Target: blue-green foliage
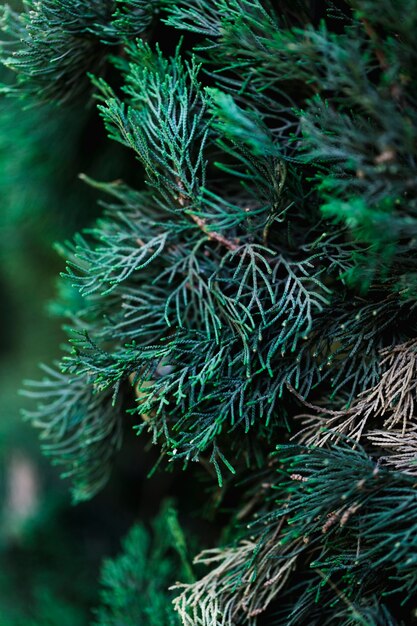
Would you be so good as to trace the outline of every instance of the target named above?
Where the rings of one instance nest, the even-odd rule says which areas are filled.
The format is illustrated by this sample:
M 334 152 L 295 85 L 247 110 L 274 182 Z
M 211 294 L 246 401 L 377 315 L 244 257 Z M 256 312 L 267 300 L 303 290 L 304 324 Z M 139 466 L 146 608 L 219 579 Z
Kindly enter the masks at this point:
M 60 101 L 79 96 L 90 79 L 107 134 L 137 158 L 138 184 L 86 182 L 104 194 L 102 218 L 59 248 L 67 263 L 62 279 L 73 292 L 65 306 L 70 343 L 56 371 L 32 389 L 38 406 L 28 415 L 40 430 L 46 449 L 73 479 L 76 498 L 89 497 L 103 485 L 119 443 L 124 407 L 140 432 L 148 431 L 164 458 L 188 468 L 193 460 L 213 473 L 221 487 L 248 472 L 258 481 L 255 495 L 235 515 L 241 520 L 254 508 L 257 517 L 243 543 L 220 547 L 200 558 L 211 567 L 206 577 L 182 589 L 174 603 L 185 626 L 252 625 L 277 597 L 285 598 L 279 623 L 320 623 L 316 604 L 323 597 L 324 624 L 401 624 L 400 601 L 409 620 L 415 595 L 415 496 L 412 416 L 416 386 L 416 199 L 415 172 L 417 123 L 414 30 L 417 14 L 416 1 L 352 0 L 326 6 L 307 1 L 274 3 L 260 0 L 163 0 L 159 2 L 60 3 L 40 2 L 22 17 L 5 12 L 5 31 L 21 35 L 16 56 L 2 60 L 18 73 L 16 93 L 40 91 L 40 98 Z M 308 440 L 319 415 L 321 424 L 344 423 L 343 429 L 330 434 L 336 446 L 326 449 L 330 437 L 314 432 L 315 447 L 285 449 L 271 460 L 270 451 L 290 437 Z M 385 464 L 395 465 L 381 432 L 389 434 L 407 452 L 400 462 L 404 475 L 386 470 Z M 405 376 L 399 381 L 390 370 L 390 354 L 402 359 Z M 136 530 L 128 551 L 145 541 L 142 530 Z M 276 498 L 259 501 L 272 484 Z M 131 568 L 128 561 L 121 561 L 112 572 Z M 375 599 L 383 593 L 387 600 L 378 608 Z M 274 463 L 285 476 L 276 482 Z M 45 31 L 53 44 L 44 52 Z
M 278 453 L 278 476 L 270 475 L 256 513 L 243 529 L 235 529 L 240 540 L 233 545 L 203 552 L 199 558 L 202 563 L 212 564 L 211 571 L 194 583 L 182 585 L 182 593 L 176 600 L 176 605 L 186 625 L 188 615 L 198 624 L 205 626 L 221 623 L 222 616 L 227 624 L 253 624 L 275 596 L 278 600 L 275 610 L 271 612 L 268 624 L 334 624 L 346 626 L 352 624 L 404 624 L 397 602 L 400 596 L 405 616 L 413 605 L 417 580 L 416 506 L 417 502 L 413 478 L 381 468 L 362 449 L 354 450 L 345 444 L 331 450 L 283 445 Z
M 408 296 L 398 303 L 398 276 L 404 282 L 400 266 L 388 280 L 383 263 L 366 296 L 350 288 L 348 283 L 366 249 L 347 235 L 350 229 L 359 238 L 365 224 L 361 216 L 368 202 L 369 185 L 358 201 L 339 201 L 338 225 L 321 218 L 332 216 L 331 201 L 320 204 L 321 177 L 335 176 L 336 153 L 312 153 L 312 134 L 319 96 L 309 97 L 314 80 L 338 102 L 347 89 L 352 100 L 371 84 L 372 78 L 352 89 L 351 64 L 372 64 L 351 34 L 352 25 L 341 35 L 329 33 L 324 23 L 317 29 L 284 28 L 271 8 L 253 0 L 235 0 L 231 3 L 207 2 L 200 14 L 210 39 L 198 46 L 199 62 L 194 55 L 184 62 L 179 46 L 171 59 L 142 41 L 126 44 L 127 57 L 114 61 L 125 82 L 120 93 L 101 78 L 92 79 L 99 97 L 99 110 L 110 136 L 134 151 L 145 173 L 146 190 L 138 192 L 119 182 L 108 184 L 90 183 L 114 198 L 105 207 L 104 217 L 62 250 L 68 261 L 66 277 L 82 295 L 85 305 L 71 316 L 73 350 L 61 362 L 68 379 L 91 385 L 95 393 L 111 393 L 114 402 L 123 383 L 130 382 L 135 391 L 139 430 L 149 430 L 170 456 L 188 461 L 209 455 L 221 480 L 221 464 L 233 468 L 232 455 L 246 454 L 244 440 L 234 450 L 235 431 L 256 428 L 262 441 L 287 422 L 287 408 L 281 399 L 293 388 L 305 398 L 319 388 L 328 402 L 340 407 L 376 381 L 379 375 L 378 353 L 381 348 L 414 335 L 413 302 Z M 166 3 L 168 25 L 196 30 L 195 6 Z M 319 185 L 306 192 L 300 181 L 300 167 L 318 162 Z M 303 97 L 283 96 L 290 69 Z M 205 89 L 201 63 L 218 85 Z M 320 145 L 322 149 L 336 132 L 329 126 Z M 334 116 L 351 115 L 339 106 Z M 384 251 L 397 255 L 394 243 Z M 378 198 L 390 196 L 380 188 Z M 362 128 L 355 138 L 367 137 Z M 240 59 L 225 65 L 224 58 Z M 384 237 L 393 233 L 384 227 Z M 242 85 L 236 89 L 237 75 Z
M 94 393 L 94 388 L 89 385 L 88 378 L 74 378 L 49 367 L 43 366 L 46 375 L 41 382 L 28 381 L 25 391 L 25 395 L 42 403 L 36 411 L 26 410 L 23 415 L 32 421 L 33 425 L 41 430 L 41 440 L 45 442 L 42 446 L 46 455 L 51 456 L 54 462 L 65 467 L 63 476 L 74 479 L 74 499 L 78 501 L 87 499 L 105 484 L 108 477 L 109 463 L 121 445 L 121 425 L 118 407 L 113 403 L 110 392 Z
M 0 54 L 2 63 L 17 75 L 17 85 L 6 88 L 6 94 L 30 97 L 35 95 L 38 100 L 64 103 L 78 98 L 88 87 L 87 71 L 102 71 L 105 64 L 108 52 L 104 44 L 115 46 L 131 37 L 140 35 L 150 24 L 155 4 L 152 0 L 90 0 L 86 2 L 79 0 L 66 0 L 39 2 L 32 0 L 23 0 L 24 11 L 16 12 L 6 4 L 2 6 L 0 15 L 2 28 L 7 34 L 8 40 L 4 43 Z

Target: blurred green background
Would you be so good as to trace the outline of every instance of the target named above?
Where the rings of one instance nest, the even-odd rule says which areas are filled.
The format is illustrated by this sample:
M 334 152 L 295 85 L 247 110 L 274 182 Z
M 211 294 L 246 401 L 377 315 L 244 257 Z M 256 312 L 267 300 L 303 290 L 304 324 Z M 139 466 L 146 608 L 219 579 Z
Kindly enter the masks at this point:
M 136 446 L 127 447 L 109 486 L 94 502 L 72 507 L 66 483 L 59 478 L 59 473 L 41 454 L 36 431 L 22 420 L 20 412 L 26 401 L 18 392 L 25 378 L 39 378 L 38 362 L 50 362 L 59 355 L 59 346 L 63 339 L 60 329 L 60 320 L 51 316 L 51 303 L 56 295 L 56 279 L 64 265 L 53 248 L 53 242 L 69 239 L 76 230 L 89 224 L 99 210 L 96 193 L 78 179 L 80 171 L 101 180 L 110 180 L 118 177 L 130 167 L 122 149 L 107 140 L 93 106 L 65 110 L 31 107 L 22 111 L 17 100 L 1 97 L 0 105 L 0 339 L 0 626 L 82 626 L 91 622 L 92 609 L 97 603 L 99 570 L 103 556 L 117 553 L 120 539 L 148 501 L 137 478 L 151 463 L 146 454 L 132 464 L 128 454 L 137 454 Z

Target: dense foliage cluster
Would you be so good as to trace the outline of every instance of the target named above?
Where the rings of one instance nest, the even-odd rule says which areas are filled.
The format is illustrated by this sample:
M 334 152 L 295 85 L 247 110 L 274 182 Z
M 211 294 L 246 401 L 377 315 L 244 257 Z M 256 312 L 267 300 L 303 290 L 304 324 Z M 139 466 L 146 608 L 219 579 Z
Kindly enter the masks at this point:
M 208 471 L 217 502 L 225 500 L 224 512 L 211 512 L 218 529 L 216 542 L 196 557 L 198 576 L 171 566 L 163 536 L 156 531 L 152 549 L 146 531 L 138 526 L 127 539 L 126 555 L 105 568 L 106 596 L 100 624 L 155 624 L 155 615 L 167 615 L 158 622 L 196 626 L 339 624 L 411 624 L 415 618 L 417 574 L 417 433 L 414 419 L 417 378 L 417 192 L 415 170 L 417 151 L 416 0 L 349 0 L 332 3 L 255 0 L 27 0 L 22 14 L 3 8 L 3 28 L 9 39 L 0 52 L 2 61 L 18 78 L 5 90 L 8 96 L 64 104 L 95 99 L 109 137 L 133 152 L 137 160 L 136 185 L 122 180 L 101 183 L 84 177 L 102 196 L 103 215 L 89 228 L 58 248 L 66 260 L 58 309 L 65 315 L 69 344 L 60 362 L 44 369 L 44 378 L 25 389 L 35 401 L 27 416 L 39 430 L 45 450 L 71 479 L 75 501 L 91 498 L 107 481 L 115 454 L 123 454 L 123 429 L 131 425 L 160 448 L 161 465 L 184 469 L 184 481 L 195 481 Z M 183 536 L 177 523 L 173 550 L 182 555 Z M 130 593 L 144 593 L 146 606 L 132 606 Z

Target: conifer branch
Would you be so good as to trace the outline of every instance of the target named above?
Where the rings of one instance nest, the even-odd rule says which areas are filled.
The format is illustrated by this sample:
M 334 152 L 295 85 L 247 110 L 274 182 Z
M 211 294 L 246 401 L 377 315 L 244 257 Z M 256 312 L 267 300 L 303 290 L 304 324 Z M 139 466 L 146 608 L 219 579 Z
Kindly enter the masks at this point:
M 211 492 L 208 502 L 222 504 L 222 513 L 210 510 L 213 532 L 204 538 L 193 569 L 176 515 L 159 518 L 153 537 L 139 525 L 125 545 L 126 554 L 107 569 L 100 626 L 113 626 L 118 622 L 200 626 L 257 625 L 270 610 L 278 626 L 392 625 L 412 620 L 417 588 L 416 500 L 417 282 L 417 113 L 415 32 L 417 28 L 417 3 L 413 0 L 344 0 L 330 7 L 301 0 L 273 3 L 266 0 L 59 0 L 26 0 L 27 11 L 20 14 L 3 8 L 1 28 L 10 42 L 1 44 L 0 59 L 17 77 L 3 92 L 27 103 L 88 101 L 93 87 L 105 131 L 134 162 L 125 170 L 128 183 L 85 181 L 103 195 L 101 217 L 58 249 L 66 264 L 55 310 L 63 314 L 69 343 L 59 364 L 26 389 L 35 406 L 25 414 L 40 431 L 45 450 L 71 479 L 76 499 L 87 499 L 105 484 L 120 446 L 124 421 L 159 448 L 161 464 L 188 471 L 187 480 L 200 480 L 202 467 Z M 124 419 L 122 396 L 127 385 L 132 402 Z M 139 604 L 143 593 L 153 613 Z M 186 494 L 192 511 L 195 489 Z

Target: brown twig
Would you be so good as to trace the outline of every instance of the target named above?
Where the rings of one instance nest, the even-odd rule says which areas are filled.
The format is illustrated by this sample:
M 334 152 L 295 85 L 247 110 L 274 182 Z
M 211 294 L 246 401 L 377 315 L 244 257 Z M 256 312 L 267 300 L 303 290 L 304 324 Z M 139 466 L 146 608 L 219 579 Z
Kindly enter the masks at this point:
M 222 234 L 211 230 L 207 224 L 206 219 L 200 217 L 188 209 L 187 213 L 210 240 L 216 241 L 233 252 L 239 248 L 239 244 L 238 240 L 232 241 L 223 236 Z M 177 197 L 178 202 L 181 207 L 187 209 L 189 203 L 186 197 L 182 192 L 184 188 L 182 181 L 177 180 L 178 187 L 181 191 Z
M 201 218 L 195 214 L 190 212 L 189 214 L 191 218 L 207 236 L 210 240 L 214 240 L 228 248 L 229 250 L 234 251 L 238 249 L 239 247 L 238 243 L 234 243 L 225 237 L 221 234 L 215 231 L 211 231 L 207 226 L 206 220 L 203 218 Z
M 371 41 L 373 42 L 375 51 L 375 55 L 381 68 L 382 72 L 388 72 L 389 68 L 389 65 L 384 52 L 381 47 L 378 36 L 376 32 L 372 26 L 366 18 L 362 18 L 362 22 L 364 26 L 365 31 Z M 390 88 L 390 92 L 393 99 L 397 101 L 397 103 L 401 104 L 401 87 L 397 83 L 393 83 Z
M 387 71 L 389 68 L 385 55 L 383 51 L 380 47 L 378 41 L 378 37 L 374 29 L 366 18 L 361 19 L 364 26 L 365 31 L 368 36 L 375 45 L 375 54 L 380 66 L 383 71 Z

